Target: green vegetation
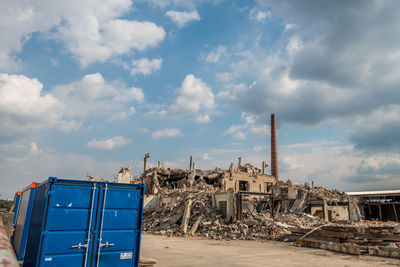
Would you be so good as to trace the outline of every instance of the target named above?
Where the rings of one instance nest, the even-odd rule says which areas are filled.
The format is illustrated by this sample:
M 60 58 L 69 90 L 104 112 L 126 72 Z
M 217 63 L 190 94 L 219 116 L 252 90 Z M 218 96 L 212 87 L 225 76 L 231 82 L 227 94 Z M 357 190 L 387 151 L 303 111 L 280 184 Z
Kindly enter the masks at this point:
M 13 204 L 13 202 L 11 201 L 4 200 L 0 200 L 0 209 L 3 208 L 8 209 L 6 210 L 10 210 Z

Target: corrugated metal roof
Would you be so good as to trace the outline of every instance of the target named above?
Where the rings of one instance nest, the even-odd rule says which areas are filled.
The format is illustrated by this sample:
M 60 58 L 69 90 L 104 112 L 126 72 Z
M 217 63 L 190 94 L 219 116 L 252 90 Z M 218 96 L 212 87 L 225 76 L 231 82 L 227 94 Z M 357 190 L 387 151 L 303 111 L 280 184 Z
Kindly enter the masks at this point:
M 400 195 L 400 190 L 385 190 L 381 191 L 369 191 L 351 192 L 346 192 L 346 194 L 353 196 L 360 196 L 367 195 L 365 196 L 378 195 Z

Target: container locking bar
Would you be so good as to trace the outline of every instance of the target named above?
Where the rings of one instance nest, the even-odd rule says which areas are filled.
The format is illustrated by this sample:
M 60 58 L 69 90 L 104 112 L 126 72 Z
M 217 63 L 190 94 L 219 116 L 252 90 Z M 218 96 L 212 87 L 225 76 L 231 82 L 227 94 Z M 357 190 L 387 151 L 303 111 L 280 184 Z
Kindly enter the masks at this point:
M 94 203 L 96 187 L 96 183 L 94 183 L 92 189 L 92 196 L 90 210 L 90 216 L 89 220 L 88 231 L 86 240 L 86 244 L 85 258 L 84 267 L 88 266 L 87 265 L 88 253 L 88 249 L 87 249 L 90 242 L 91 229 L 93 213 Z
M 100 245 L 100 247 L 107 247 L 105 248 L 110 247 L 116 245 L 112 243 L 108 243 L 108 241 L 105 241 L 107 242 L 103 244 L 102 242 Z
M 98 248 L 97 255 L 96 267 L 100 266 L 99 265 L 100 256 L 102 244 L 101 242 L 102 240 L 102 235 L 103 227 L 104 215 L 106 203 L 107 192 L 108 188 L 108 184 L 105 184 L 104 189 L 104 193 L 101 218 L 100 224 L 100 228 L 99 239 L 98 237 L 99 244 Z M 106 244 L 108 243 L 107 241 Z
M 83 248 L 87 248 L 88 246 L 88 244 L 81 244 L 79 241 L 78 245 L 73 245 L 72 248 L 79 248 L 77 249 Z

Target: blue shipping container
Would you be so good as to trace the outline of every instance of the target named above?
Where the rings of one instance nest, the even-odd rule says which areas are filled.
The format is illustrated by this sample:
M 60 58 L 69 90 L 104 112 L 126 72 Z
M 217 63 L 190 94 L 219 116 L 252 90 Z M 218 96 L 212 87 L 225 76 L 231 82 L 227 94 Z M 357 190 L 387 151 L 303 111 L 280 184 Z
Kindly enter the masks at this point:
M 114 267 L 125 266 L 139 266 L 140 245 L 143 210 L 144 184 L 129 184 L 59 179 L 51 176 L 47 181 L 37 185 L 27 246 L 23 266 L 110 266 Z
M 24 258 L 25 251 L 28 238 L 29 228 L 34 199 L 36 190 L 37 182 L 32 182 L 32 184 L 22 190 L 19 207 L 18 208 L 13 235 L 11 239 L 14 250 L 18 261 L 22 261 Z

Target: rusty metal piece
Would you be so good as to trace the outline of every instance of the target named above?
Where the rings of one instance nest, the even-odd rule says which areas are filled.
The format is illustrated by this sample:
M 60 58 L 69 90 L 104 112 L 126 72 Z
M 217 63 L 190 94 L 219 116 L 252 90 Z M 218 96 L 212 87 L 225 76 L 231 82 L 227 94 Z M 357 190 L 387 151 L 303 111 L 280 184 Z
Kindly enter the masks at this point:
M 15 255 L 10 242 L 6 233 L 2 218 L 0 216 L 0 267 L 19 267 L 18 263 L 16 259 Z
M 317 240 L 305 239 L 300 239 L 296 240 L 296 243 L 302 246 L 316 248 L 333 251 L 348 254 L 356 255 L 360 255 L 361 251 L 359 247 L 349 244 L 338 243 L 322 241 Z
M 279 179 L 278 163 L 277 146 L 276 126 L 276 121 L 275 114 L 271 114 L 271 175 L 275 177 L 276 181 L 280 180 Z

